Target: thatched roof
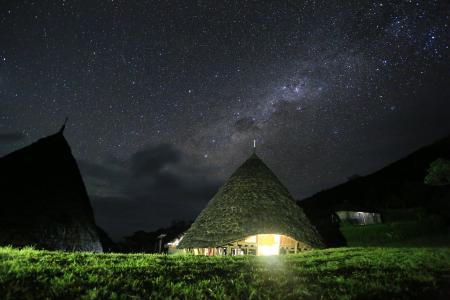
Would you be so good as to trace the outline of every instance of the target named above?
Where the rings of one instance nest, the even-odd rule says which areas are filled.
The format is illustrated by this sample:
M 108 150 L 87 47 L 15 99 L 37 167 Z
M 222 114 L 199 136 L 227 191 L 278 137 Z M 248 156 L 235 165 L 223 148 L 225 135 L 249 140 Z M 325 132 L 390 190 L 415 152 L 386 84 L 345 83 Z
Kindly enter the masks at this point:
M 0 181 L 2 185 L 0 191 L 0 245 L 11 245 L 19 247 L 30 245 L 43 249 L 58 250 L 102 251 L 93 212 L 87 192 L 76 161 L 72 154 L 71 149 L 63 134 L 64 126 L 58 133 L 45 137 L 30 145 L 20 149 L 0 158 Z
M 288 191 L 273 173 L 255 153 L 248 160 L 244 162 L 221 188 L 200 214 L 187 232 L 177 248 L 193 248 L 221 246 L 234 241 L 240 240 L 248 236 L 266 233 L 283 234 L 291 237 L 312 247 L 323 247 L 323 242 L 317 231 L 311 224 L 301 209 L 294 201 Z

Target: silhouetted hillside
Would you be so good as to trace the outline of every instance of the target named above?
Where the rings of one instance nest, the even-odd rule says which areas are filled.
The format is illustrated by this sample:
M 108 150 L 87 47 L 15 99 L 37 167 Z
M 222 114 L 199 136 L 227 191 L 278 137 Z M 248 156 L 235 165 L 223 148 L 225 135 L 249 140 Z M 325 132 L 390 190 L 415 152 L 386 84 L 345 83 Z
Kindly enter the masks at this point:
M 366 176 L 355 176 L 347 182 L 327 190 L 322 191 L 308 198 L 298 202 L 316 226 L 325 228 L 327 230 L 335 225 L 331 225 L 331 216 L 335 211 L 344 210 L 380 212 L 392 209 L 405 209 L 417 207 L 421 207 L 430 212 L 440 214 L 450 221 L 450 186 L 429 186 L 424 184 L 424 179 L 431 162 L 439 158 L 450 158 L 450 136 L 422 148 L 376 172 Z
M 0 158 L 0 244 L 4 245 L 11 244 L 17 246 L 33 245 L 39 248 L 52 249 L 98 251 L 102 251 L 94 219 L 93 211 L 81 176 L 76 161 L 72 155 L 70 147 L 65 139 L 62 130 L 56 134 L 43 138 L 32 144 Z
M 163 246 L 161 250 L 165 253 L 164 245 L 169 242 L 177 238 L 181 235 L 188 230 L 192 223 L 192 221 L 181 221 L 173 223 L 170 227 L 165 228 L 161 228 L 153 232 L 149 232 L 139 231 L 128 237 L 125 237 L 123 241 L 118 244 L 120 252 L 135 252 L 158 253 L 159 251 L 159 241 L 158 237 L 162 234 L 166 235 L 161 242 Z

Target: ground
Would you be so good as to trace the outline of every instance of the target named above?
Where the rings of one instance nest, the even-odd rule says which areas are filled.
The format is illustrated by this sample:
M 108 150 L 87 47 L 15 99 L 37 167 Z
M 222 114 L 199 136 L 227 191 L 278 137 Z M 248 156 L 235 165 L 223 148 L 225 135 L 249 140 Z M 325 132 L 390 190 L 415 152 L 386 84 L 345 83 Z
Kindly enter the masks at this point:
M 450 247 L 412 248 L 341 248 L 310 251 L 295 255 L 272 257 L 208 257 L 181 255 L 124 254 L 104 254 L 39 251 L 29 248 L 20 250 L 5 247 L 0 249 L 0 295 L 5 299 L 34 299 L 49 298 L 68 299 L 75 298 L 94 299 L 101 298 L 116 299 L 162 298 L 195 299 L 272 299 L 363 298 L 382 299 L 389 298 L 450 299 Z
M 402 222 L 396 222 L 377 224 L 362 226 L 344 225 L 339 228 L 346 239 L 348 246 L 355 247 L 428 247 L 450 247 L 450 234 L 449 230 L 440 228 L 428 227 L 420 223 L 412 221 L 406 221 Z

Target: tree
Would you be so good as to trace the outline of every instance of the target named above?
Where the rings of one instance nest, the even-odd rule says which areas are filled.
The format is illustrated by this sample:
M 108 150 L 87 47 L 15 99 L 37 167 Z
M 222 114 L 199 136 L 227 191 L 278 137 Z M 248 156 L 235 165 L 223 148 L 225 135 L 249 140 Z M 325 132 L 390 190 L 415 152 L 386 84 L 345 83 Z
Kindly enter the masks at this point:
M 450 160 L 448 160 L 440 158 L 436 160 L 431 163 L 429 168 L 428 169 L 428 173 L 424 179 L 424 183 L 430 185 L 449 185 L 450 183 Z

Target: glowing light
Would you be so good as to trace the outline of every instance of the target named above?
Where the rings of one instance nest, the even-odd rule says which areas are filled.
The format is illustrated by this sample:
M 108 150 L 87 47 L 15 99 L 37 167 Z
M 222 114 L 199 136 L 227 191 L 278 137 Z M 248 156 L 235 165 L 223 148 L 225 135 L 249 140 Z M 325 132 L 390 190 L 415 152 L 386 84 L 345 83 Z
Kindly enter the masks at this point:
M 264 256 L 277 255 L 279 254 L 279 248 L 274 245 L 272 246 L 259 246 L 258 249 L 258 255 Z
M 259 234 L 258 236 L 258 240 L 257 255 L 263 256 L 278 255 L 279 255 L 280 241 L 280 235 L 278 234 Z
M 177 245 L 178 247 L 179 242 L 182 240 L 184 236 L 179 237 L 181 238 L 176 238 L 176 239 L 168 243 L 167 244 L 167 245 L 176 247 Z

